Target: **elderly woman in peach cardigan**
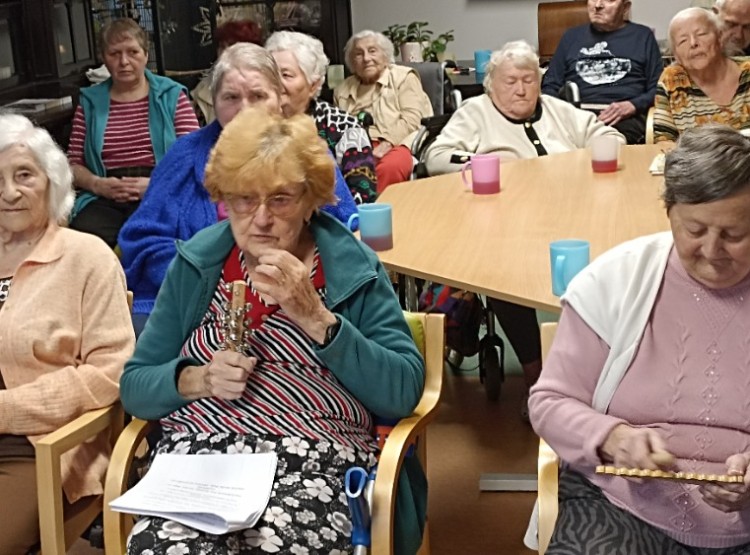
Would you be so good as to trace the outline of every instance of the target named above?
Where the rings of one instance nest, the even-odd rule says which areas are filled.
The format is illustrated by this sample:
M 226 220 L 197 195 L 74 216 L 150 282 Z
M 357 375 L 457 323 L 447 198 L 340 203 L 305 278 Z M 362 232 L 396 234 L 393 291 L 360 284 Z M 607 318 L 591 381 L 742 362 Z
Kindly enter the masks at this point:
M 25 554 L 39 539 L 34 442 L 87 411 L 112 405 L 118 398 L 119 376 L 134 347 L 134 335 L 130 319 L 124 275 L 115 255 L 100 238 L 60 227 L 59 223 L 66 221 L 73 203 L 72 174 L 65 156 L 47 132 L 20 115 L 0 115 L 0 499 L 0 553 L 7 555 Z M 102 492 L 102 481 L 107 465 L 106 438 L 102 437 L 69 451 L 63 458 L 63 487 L 67 503 Z

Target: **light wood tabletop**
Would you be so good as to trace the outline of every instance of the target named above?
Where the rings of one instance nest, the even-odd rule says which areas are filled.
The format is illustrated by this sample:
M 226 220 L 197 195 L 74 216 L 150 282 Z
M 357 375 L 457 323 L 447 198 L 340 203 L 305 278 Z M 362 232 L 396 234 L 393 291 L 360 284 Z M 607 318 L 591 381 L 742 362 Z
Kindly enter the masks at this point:
M 458 173 L 392 185 L 380 196 L 379 201 L 393 205 L 394 249 L 377 253 L 387 268 L 407 275 L 434 281 L 551 312 L 560 312 L 559 299 L 551 293 L 549 243 L 555 240 L 574 238 L 591 241 L 591 259 L 619 243 L 636 237 L 669 229 L 669 223 L 659 195 L 663 186 L 663 177 L 650 175 L 648 168 L 660 148 L 657 144 L 621 147 L 618 172 L 597 174 L 592 172 L 588 148 L 531 159 L 501 163 L 501 193 L 487 196 L 475 195 L 466 189 Z

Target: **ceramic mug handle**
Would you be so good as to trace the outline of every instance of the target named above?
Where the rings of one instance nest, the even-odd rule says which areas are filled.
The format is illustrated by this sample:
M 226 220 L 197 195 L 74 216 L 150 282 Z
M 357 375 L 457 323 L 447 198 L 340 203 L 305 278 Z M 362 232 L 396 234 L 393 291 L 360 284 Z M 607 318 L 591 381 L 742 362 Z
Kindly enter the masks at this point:
M 466 171 L 471 168 L 471 160 L 465 162 L 462 167 L 461 174 L 462 179 L 467 189 L 471 191 L 473 188 L 472 183 L 468 182 L 466 178 Z

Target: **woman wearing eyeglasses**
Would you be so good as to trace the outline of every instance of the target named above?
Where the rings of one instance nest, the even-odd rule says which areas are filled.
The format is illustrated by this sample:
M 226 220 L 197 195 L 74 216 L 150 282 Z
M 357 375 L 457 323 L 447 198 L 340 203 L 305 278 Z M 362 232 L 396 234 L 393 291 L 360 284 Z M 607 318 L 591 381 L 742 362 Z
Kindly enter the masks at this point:
M 137 523 L 127 549 L 129 554 L 201 553 L 351 553 L 351 525 L 342 494 L 343 473 L 352 465 L 371 466 L 375 452 L 371 413 L 395 419 L 409 415 L 419 400 L 424 384 L 424 363 L 412 339 L 388 276 L 374 253 L 331 216 L 318 210 L 332 200 L 335 163 L 317 134 L 314 122 L 305 113 L 286 119 L 251 108 L 240 113 L 224 129 L 206 167 L 205 185 L 214 200 L 226 202 L 229 220 L 205 229 L 188 242 L 180 243 L 153 311 L 121 380 L 121 397 L 126 411 L 142 419 L 159 420 L 164 433 L 155 451 L 190 453 L 243 453 L 273 451 L 278 455 L 277 479 L 265 514 L 254 528 L 219 536 L 208 535 L 164 519 L 145 517 Z M 406 540 L 396 553 L 415 553 L 421 540 L 419 507 L 424 507 L 424 490 L 415 490 L 404 473 L 400 479 L 399 500 L 397 539 Z M 233 280 L 246 282 L 247 333 L 239 353 L 221 350 L 226 333 L 223 323 Z
M 284 91 L 279 70 L 272 56 L 261 47 L 250 43 L 238 43 L 224 50 L 213 70 L 212 90 L 216 120 L 209 125 L 177 141 L 153 172 L 149 188 L 138 209 L 121 230 L 118 241 L 122 254 L 121 258 L 129 288 L 134 294 L 133 318 L 136 332 L 140 333 L 151 311 L 168 266 L 175 254 L 175 240 L 187 240 L 200 230 L 214 224 L 225 216 L 221 206 L 211 200 L 203 184 L 205 167 L 210 153 L 223 129 L 246 106 L 259 106 L 271 113 L 281 113 L 281 101 Z M 349 189 L 341 174 L 336 172 L 335 201 L 325 209 L 345 223 L 356 209 Z

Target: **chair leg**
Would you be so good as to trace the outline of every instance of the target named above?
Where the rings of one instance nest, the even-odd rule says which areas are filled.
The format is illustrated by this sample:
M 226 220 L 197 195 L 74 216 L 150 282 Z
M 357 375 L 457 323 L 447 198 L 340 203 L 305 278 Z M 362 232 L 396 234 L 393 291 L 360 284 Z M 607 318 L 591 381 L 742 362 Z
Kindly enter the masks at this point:
M 423 541 L 416 555 L 430 555 L 430 548 L 429 519 L 425 524 L 425 528 L 423 537 Z

